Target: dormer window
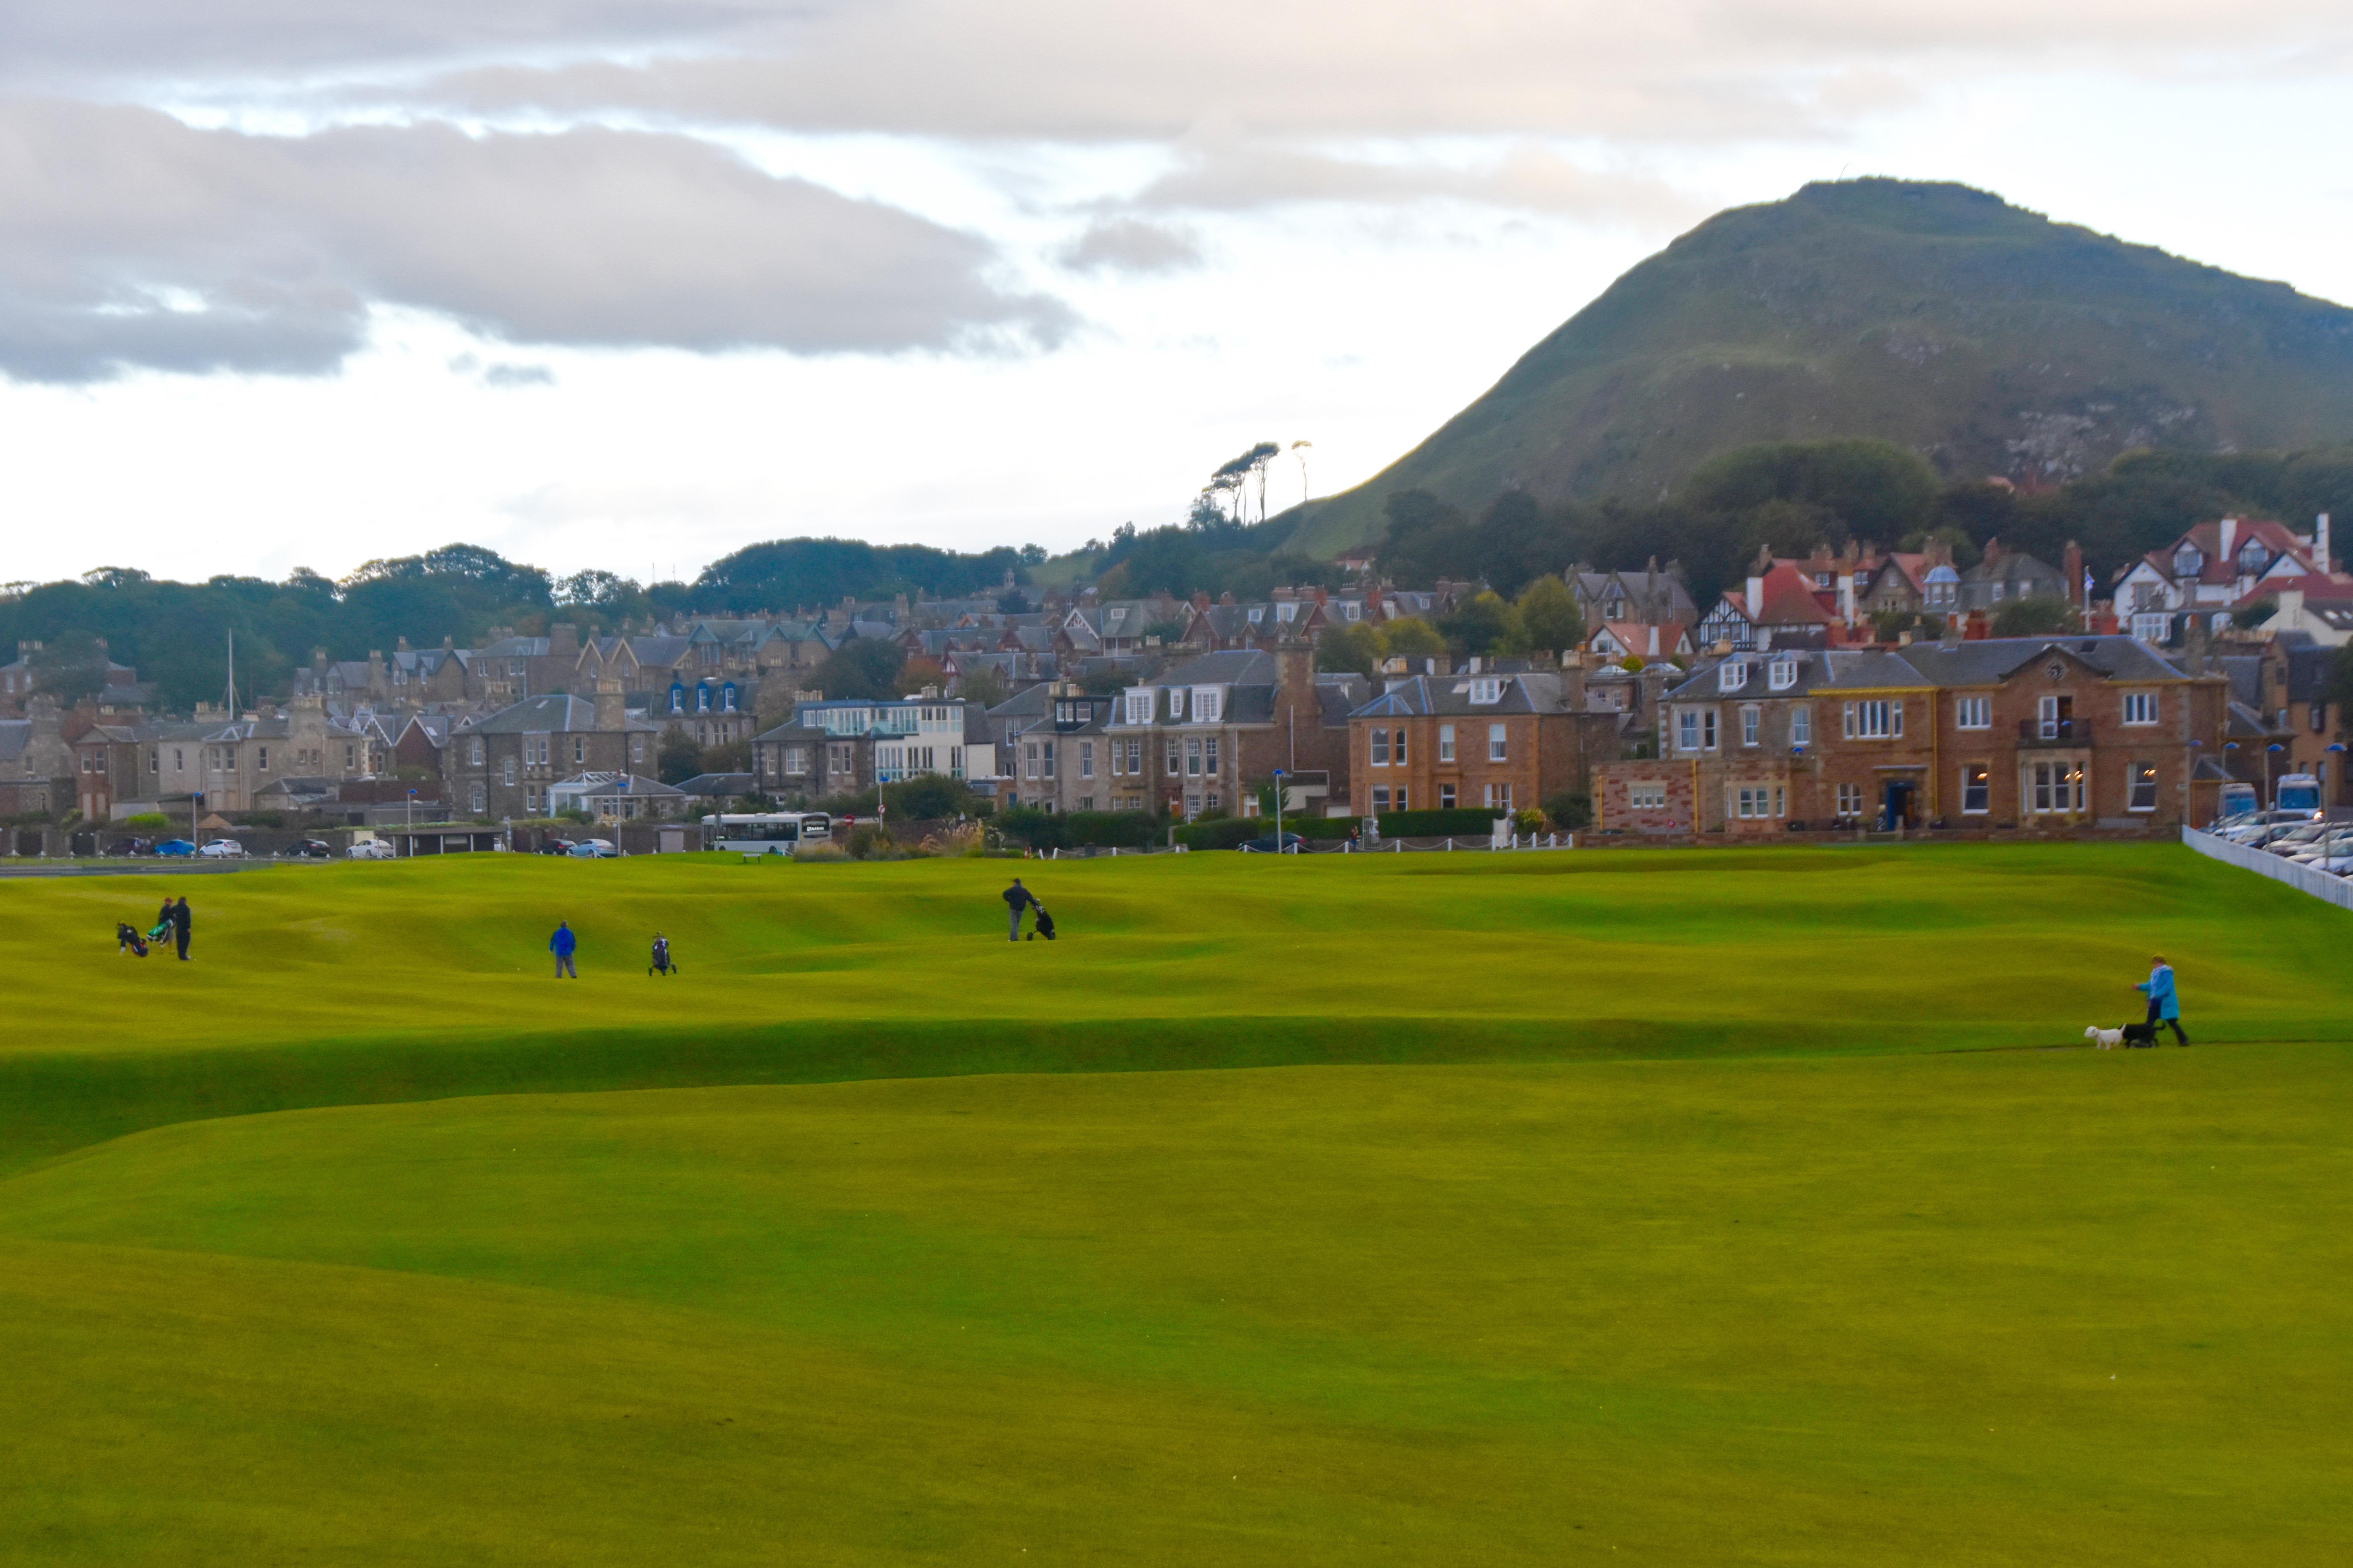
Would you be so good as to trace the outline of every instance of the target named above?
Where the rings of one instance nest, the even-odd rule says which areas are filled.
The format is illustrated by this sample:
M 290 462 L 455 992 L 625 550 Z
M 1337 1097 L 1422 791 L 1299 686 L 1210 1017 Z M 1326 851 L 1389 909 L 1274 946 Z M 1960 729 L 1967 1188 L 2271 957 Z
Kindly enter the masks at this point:
M 2174 574 L 2178 578 L 2196 577 L 2202 570 L 2203 563 L 2202 552 L 2193 544 L 2184 542 L 2178 547 L 2173 557 Z
M 1476 678 L 1469 683 L 1469 700 L 1475 705 L 1490 705 L 1501 702 L 1504 682 L 1499 678 Z
M 2239 571 L 2243 575 L 2253 576 L 2260 575 L 2268 563 L 2268 552 L 2263 544 L 2251 539 L 2241 550 L 2238 556 Z
M 1744 689 L 1747 684 L 1748 668 L 1744 661 L 1731 660 L 1718 666 L 1719 680 L 1719 690 L 1723 692 L 1735 692 Z
M 1220 721 L 1222 690 L 1214 687 L 1194 688 L 1193 703 L 1195 722 L 1213 723 Z
M 1170 717 L 1171 721 L 1182 721 L 1185 716 L 1187 689 L 1174 688 L 1169 690 Z
M 1130 690 L 1125 696 L 1125 722 L 1132 725 L 1147 725 L 1153 720 L 1154 694 L 1149 689 Z
M 1768 688 L 1775 691 L 1787 690 L 1795 685 L 1797 677 L 1797 662 L 1792 658 L 1777 658 L 1768 665 Z

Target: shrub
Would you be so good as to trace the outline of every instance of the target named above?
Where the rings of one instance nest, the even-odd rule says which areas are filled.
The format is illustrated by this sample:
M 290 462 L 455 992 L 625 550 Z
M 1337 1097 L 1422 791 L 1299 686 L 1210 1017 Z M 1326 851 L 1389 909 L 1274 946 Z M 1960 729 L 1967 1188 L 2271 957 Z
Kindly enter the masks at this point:
M 132 816 L 122 820 L 119 825 L 123 829 L 134 832 L 168 830 L 174 826 L 173 819 L 163 813 L 145 813 Z
M 884 793 L 890 810 L 912 820 L 941 820 L 973 814 L 977 798 L 963 781 L 938 774 L 927 773 L 887 786 Z
M 1177 841 L 1195 850 L 1229 850 L 1255 838 L 1272 836 L 1273 823 L 1265 820 L 1218 817 L 1201 819 L 1176 830 Z
M 1546 822 L 1546 814 L 1539 810 L 1527 809 L 1516 812 L 1512 818 L 1514 831 L 1531 833 L 1543 831 Z
M 1565 792 L 1544 802 L 1544 814 L 1558 830 L 1574 831 L 1589 826 L 1592 817 L 1592 801 L 1588 794 Z
M 850 858 L 861 860 L 881 858 L 882 853 L 890 847 L 890 841 L 884 830 L 878 825 L 871 823 L 860 823 L 851 830 L 848 837 L 846 849 Z
M 1406 837 L 1488 836 L 1492 831 L 1494 819 L 1504 813 L 1491 808 L 1458 808 L 1451 810 L 1395 812 L 1380 815 L 1377 819 L 1381 834 L 1386 837 Z
M 995 821 L 1002 838 L 1020 843 L 1034 850 L 1059 847 L 1067 842 L 1068 823 L 1065 818 L 1038 807 L 1012 806 L 998 814 Z
M 1065 843 L 1075 845 L 1144 848 L 1155 843 L 1159 834 L 1159 819 L 1152 814 L 1142 812 L 1077 812 L 1064 818 Z

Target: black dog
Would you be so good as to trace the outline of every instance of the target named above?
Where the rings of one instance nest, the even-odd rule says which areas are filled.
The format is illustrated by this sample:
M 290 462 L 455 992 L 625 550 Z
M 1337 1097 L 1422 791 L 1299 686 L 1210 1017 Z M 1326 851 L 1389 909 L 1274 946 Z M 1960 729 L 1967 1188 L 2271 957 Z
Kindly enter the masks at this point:
M 2147 1022 L 2125 1024 L 2122 1027 L 2122 1043 L 2126 1048 L 2155 1047 L 2157 1044 L 2155 1025 Z

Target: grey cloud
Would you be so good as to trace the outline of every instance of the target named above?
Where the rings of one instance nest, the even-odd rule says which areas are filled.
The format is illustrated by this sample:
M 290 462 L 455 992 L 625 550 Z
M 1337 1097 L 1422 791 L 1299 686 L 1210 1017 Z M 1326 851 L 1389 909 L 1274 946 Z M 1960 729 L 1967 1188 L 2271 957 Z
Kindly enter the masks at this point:
M 490 338 L 533 343 L 807 353 L 965 350 L 1054 343 L 1070 324 L 1064 306 L 993 282 L 997 256 L 987 243 L 893 208 L 760 173 L 711 144 L 679 136 L 585 128 L 557 134 L 468 136 L 446 126 L 345 128 L 295 139 L 199 131 L 142 109 L 0 100 L 0 370 L 21 379 L 98 380 L 130 365 L 177 370 L 322 371 L 361 342 L 371 302 L 440 311 Z
M 1110 271 L 1140 274 L 1164 273 L 1198 268 L 1203 258 L 1192 236 L 1163 226 L 1130 218 L 1098 221 L 1058 253 L 1057 259 L 1066 268 L 1080 271 Z
M 551 369 L 543 365 L 511 363 L 493 363 L 485 370 L 480 378 L 484 385 L 495 388 L 511 388 L 554 384 L 555 378 Z

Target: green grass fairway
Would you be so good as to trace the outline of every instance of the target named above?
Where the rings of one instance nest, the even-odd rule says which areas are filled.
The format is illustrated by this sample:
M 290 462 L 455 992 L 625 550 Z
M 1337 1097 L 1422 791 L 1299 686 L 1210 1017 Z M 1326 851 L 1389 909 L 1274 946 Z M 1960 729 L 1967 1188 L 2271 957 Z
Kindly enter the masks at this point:
M 271 869 L 223 878 L 0 882 L 10 1017 L 0 1062 L 0 1562 L 34 1563 L 2342 1563 L 2353 1551 L 2353 917 L 2173 847 L 2010 847 L 1799 851 L 804 867 L 513 859 Z M 2179 965 L 2196 1049 L 2094 1053 L 2081 1028 L 2123 1019 L 2150 950 Z M 196 963 L 115 958 L 112 921 L 150 917 L 166 884 L 197 908 Z M 1049 900 L 1067 939 L 1008 946 L 996 890 L 1017 869 Z M 584 929 L 580 984 L 546 979 L 540 948 L 559 913 Z M 648 981 L 641 946 L 656 925 L 674 938 L 685 973 Z

